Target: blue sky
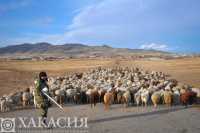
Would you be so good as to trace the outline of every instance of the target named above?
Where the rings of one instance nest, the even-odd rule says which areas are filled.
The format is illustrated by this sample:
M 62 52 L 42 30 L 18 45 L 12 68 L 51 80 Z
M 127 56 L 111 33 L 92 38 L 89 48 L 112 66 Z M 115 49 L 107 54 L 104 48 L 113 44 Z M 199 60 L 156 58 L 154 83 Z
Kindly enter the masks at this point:
M 0 47 L 10 45 L 28 42 L 30 43 L 41 42 L 49 42 L 54 44 L 73 43 L 82 43 L 90 45 L 99 45 L 106 44 L 115 47 L 138 48 L 163 50 L 177 52 L 196 53 L 200 53 L 200 0 L 0 0 Z

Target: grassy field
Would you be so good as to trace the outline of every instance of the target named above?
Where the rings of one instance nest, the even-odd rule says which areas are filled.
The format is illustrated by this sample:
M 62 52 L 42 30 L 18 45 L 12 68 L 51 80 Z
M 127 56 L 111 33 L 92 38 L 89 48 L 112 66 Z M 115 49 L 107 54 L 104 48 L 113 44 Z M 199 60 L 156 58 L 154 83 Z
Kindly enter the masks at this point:
M 174 78 L 183 83 L 187 83 L 196 87 L 200 87 L 200 58 L 191 58 L 187 59 L 182 59 L 170 60 L 156 61 L 134 60 L 127 60 L 105 59 L 73 59 L 58 61 L 0 61 L 0 95 L 6 94 L 11 92 L 20 90 L 30 86 L 33 82 L 34 78 L 37 76 L 40 71 L 44 71 L 48 72 L 48 75 L 53 76 L 59 76 L 74 72 L 86 71 L 90 69 L 95 68 L 99 66 L 110 67 L 117 65 L 126 66 L 137 66 L 146 70 L 162 71 L 170 75 Z

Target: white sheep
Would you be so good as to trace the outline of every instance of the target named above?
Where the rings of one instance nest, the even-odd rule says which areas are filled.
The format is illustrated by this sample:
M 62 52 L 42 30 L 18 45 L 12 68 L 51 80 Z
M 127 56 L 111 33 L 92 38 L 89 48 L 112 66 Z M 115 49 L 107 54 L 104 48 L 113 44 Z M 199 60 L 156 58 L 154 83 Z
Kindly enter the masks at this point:
M 144 104 L 146 106 L 147 106 L 149 98 L 149 91 L 147 89 L 143 89 L 145 90 L 142 90 L 141 95 L 142 106 Z
M 125 107 L 128 107 L 130 102 L 131 102 L 131 95 L 129 90 L 128 90 L 123 94 L 122 99 Z
M 13 107 L 12 102 L 13 102 L 11 98 L 10 100 L 10 97 L 6 97 L 8 96 L 1 98 L 0 102 L 1 106 L 0 104 L 1 108 L 1 112 L 4 112 L 12 110 Z
M 58 98 L 58 100 L 59 104 L 63 104 L 65 99 L 66 94 L 65 96 L 65 90 L 58 89 L 60 90 L 56 90 L 55 93 L 55 94 Z
M 1 112 L 5 112 L 7 110 L 6 107 L 7 109 L 6 103 L 6 99 L 4 97 L 0 99 L 1 108 Z
M 34 107 L 37 108 L 37 103 L 35 95 L 36 94 L 35 90 L 36 91 L 37 80 L 34 80 L 34 86 L 30 86 L 30 91 L 31 95 L 33 98 L 32 97 Z
M 69 102 L 73 102 L 73 99 L 77 92 L 77 90 L 75 89 L 67 89 L 66 92 L 67 99 Z
M 192 88 L 191 90 L 196 93 L 198 98 L 200 98 L 200 88 Z
M 134 99 L 135 101 L 137 106 L 139 106 L 141 102 L 141 92 L 139 90 L 136 94 L 135 92 Z
M 28 106 L 26 105 L 30 105 L 31 100 L 31 96 L 30 92 L 25 91 L 24 93 L 23 91 L 22 97 L 23 107 Z

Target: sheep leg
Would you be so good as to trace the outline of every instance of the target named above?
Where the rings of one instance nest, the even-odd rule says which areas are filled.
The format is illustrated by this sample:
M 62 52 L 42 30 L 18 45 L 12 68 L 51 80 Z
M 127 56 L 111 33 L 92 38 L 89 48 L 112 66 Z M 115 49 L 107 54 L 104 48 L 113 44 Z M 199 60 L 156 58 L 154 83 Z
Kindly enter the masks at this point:
M 104 104 L 104 109 L 107 110 L 107 103 Z
M 61 104 L 61 96 L 59 96 L 59 104 Z
M 26 105 L 26 101 L 23 101 L 22 106 L 25 107 Z
M 95 100 L 93 104 L 95 108 L 96 105 L 96 101 Z
M 1 106 L 1 112 L 4 112 L 4 108 L 5 108 L 2 104 Z
M 101 96 L 99 96 L 99 103 L 101 103 Z
M 108 104 L 107 108 L 109 109 L 107 110 L 110 110 L 111 104 Z

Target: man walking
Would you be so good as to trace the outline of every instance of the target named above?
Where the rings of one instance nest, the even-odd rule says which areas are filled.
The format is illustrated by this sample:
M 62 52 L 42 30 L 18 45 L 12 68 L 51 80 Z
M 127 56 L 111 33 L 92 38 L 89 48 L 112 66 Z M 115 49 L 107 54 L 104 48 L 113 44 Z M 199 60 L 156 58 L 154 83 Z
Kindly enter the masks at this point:
M 47 126 L 47 117 L 48 109 L 50 106 L 50 102 L 48 98 L 49 97 L 47 97 L 43 94 L 45 93 L 49 95 L 49 87 L 47 83 L 48 82 L 48 78 L 46 72 L 40 72 L 39 74 L 39 78 L 36 83 L 35 97 L 36 103 L 37 101 L 37 106 L 39 109 L 40 116 L 42 119 L 43 125 Z

